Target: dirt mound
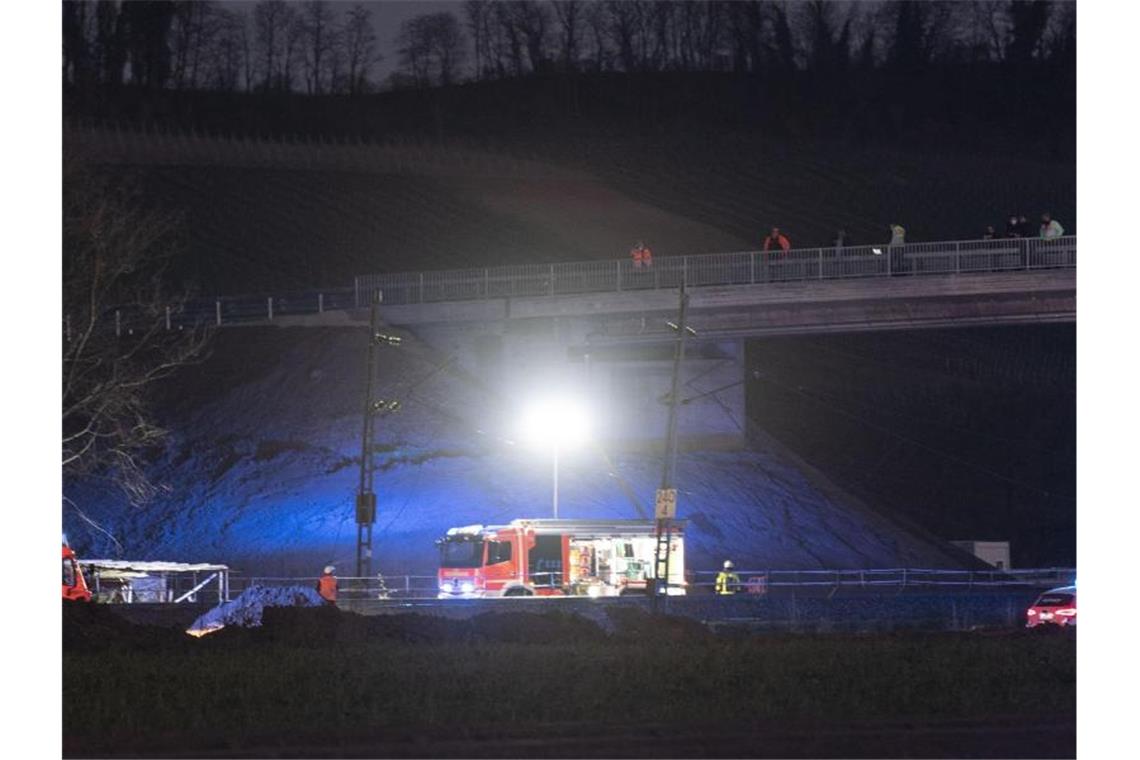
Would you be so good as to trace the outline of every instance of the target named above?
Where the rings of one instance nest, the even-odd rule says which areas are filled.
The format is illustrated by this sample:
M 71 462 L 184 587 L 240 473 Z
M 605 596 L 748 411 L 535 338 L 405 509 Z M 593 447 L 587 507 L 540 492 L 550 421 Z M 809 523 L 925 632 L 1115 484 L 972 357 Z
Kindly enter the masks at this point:
M 276 643 L 317 647 L 330 643 L 342 644 L 381 640 L 409 643 L 528 643 L 545 644 L 604 640 L 607 634 L 599 625 L 581 616 L 559 612 L 531 613 L 525 612 L 485 613 L 461 620 L 429 615 L 411 614 L 365 616 L 342 612 L 334 608 L 274 607 L 265 609 L 260 629 L 248 632 L 249 636 L 234 635 L 226 637 L 229 641 L 247 640 L 255 644 Z
M 62 640 L 64 652 L 96 652 L 127 648 L 132 650 L 149 651 L 177 647 L 186 638 L 178 628 L 152 625 L 141 625 L 130 622 L 106 605 L 91 603 L 63 601 Z
M 601 624 L 582 616 L 560 611 L 528 612 L 486 612 L 464 620 L 424 614 L 360 615 L 328 606 L 264 606 L 257 625 L 230 624 L 195 641 L 179 628 L 141 625 L 130 622 L 107 606 L 68 604 L 64 612 L 64 649 L 76 652 L 100 652 L 114 647 L 149 650 L 183 647 L 233 649 L 282 645 L 314 649 L 384 640 L 393 642 L 430 644 L 451 643 L 556 644 L 613 641 L 654 641 L 670 643 L 689 641 L 713 635 L 700 623 L 690 619 L 649 613 L 636 608 L 612 608 L 607 611 L 612 630 L 608 634 Z

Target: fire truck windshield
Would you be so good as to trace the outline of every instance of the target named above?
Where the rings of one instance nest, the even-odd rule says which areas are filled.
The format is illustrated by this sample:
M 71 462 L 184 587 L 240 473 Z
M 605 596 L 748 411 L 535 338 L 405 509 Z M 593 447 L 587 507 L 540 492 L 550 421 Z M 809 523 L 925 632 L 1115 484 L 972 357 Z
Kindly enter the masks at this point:
M 467 539 L 459 540 L 449 539 L 441 542 L 441 567 L 450 568 L 463 568 L 480 567 L 483 563 L 483 551 L 484 541 L 480 539 L 475 540 Z

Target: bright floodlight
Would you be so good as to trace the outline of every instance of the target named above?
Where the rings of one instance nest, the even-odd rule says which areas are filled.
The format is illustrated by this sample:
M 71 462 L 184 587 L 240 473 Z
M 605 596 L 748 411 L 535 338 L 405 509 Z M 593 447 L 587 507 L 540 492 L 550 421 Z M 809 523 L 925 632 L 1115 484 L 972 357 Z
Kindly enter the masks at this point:
M 589 420 L 586 406 L 576 399 L 565 397 L 550 397 L 533 401 L 525 407 L 520 422 L 520 438 L 533 446 L 548 449 L 552 454 L 553 471 L 552 512 L 554 518 L 558 518 L 558 492 L 560 452 L 585 442 L 589 434 Z
M 564 449 L 582 444 L 587 440 L 589 433 L 589 419 L 585 405 L 573 398 L 546 398 L 533 401 L 525 407 L 520 423 L 521 438 L 532 445 Z

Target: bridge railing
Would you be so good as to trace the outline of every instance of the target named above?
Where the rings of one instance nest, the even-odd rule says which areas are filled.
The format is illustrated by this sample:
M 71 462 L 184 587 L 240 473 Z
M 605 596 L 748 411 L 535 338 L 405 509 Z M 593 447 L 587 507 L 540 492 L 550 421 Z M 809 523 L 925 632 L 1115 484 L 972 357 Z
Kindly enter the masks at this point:
M 352 287 L 255 295 L 194 298 L 164 310 L 113 309 L 105 315 L 107 326 L 124 335 L 158 326 L 172 331 L 196 326 L 272 321 L 283 316 L 307 315 L 366 306 L 377 291 L 386 305 L 398 305 L 667 289 L 756 284 L 1026 270 L 1076 267 L 1076 236 L 1051 239 L 1008 239 L 912 243 L 901 246 L 877 245 L 796 249 L 785 252 L 746 251 L 656 258 L 650 266 L 638 266 L 629 259 L 365 275 L 356 277 Z M 64 340 L 71 340 L 71 324 L 64 314 Z
M 927 242 L 898 245 L 874 245 L 793 249 L 786 252 L 745 251 L 656 258 L 650 265 L 639 265 L 629 259 L 548 264 L 535 264 L 412 273 L 358 275 L 353 284 L 357 307 L 368 303 L 373 292 L 381 291 L 384 304 L 393 305 L 667 289 L 784 282 L 1059 268 L 1076 268 L 1076 236 L 1068 236 L 1049 240 L 1031 238 Z

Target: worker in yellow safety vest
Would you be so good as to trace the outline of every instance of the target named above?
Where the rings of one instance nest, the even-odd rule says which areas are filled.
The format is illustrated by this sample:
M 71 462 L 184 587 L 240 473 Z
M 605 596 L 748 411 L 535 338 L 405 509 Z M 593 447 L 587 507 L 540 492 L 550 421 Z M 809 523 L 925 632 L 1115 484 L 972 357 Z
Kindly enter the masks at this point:
M 740 577 L 733 570 L 734 566 L 731 560 L 725 560 L 722 571 L 718 573 L 716 580 L 715 588 L 716 594 L 727 595 L 736 593 L 740 583 Z

